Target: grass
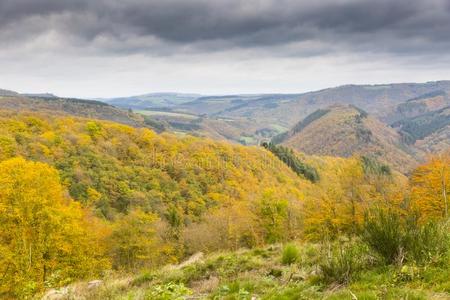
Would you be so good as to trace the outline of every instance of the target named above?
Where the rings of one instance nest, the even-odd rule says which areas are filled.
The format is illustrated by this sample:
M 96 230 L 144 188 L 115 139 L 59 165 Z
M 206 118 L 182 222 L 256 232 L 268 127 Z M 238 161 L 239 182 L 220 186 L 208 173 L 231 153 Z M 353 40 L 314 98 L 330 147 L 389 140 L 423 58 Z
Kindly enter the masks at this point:
M 252 145 L 256 144 L 257 140 L 253 137 L 247 136 L 241 136 L 239 137 L 239 141 L 241 144 L 248 145 Z
M 180 117 L 188 119 L 198 119 L 198 116 L 193 115 L 189 114 L 180 113 L 172 112 L 159 111 L 147 110 L 135 110 L 135 112 L 143 115 L 150 116 L 159 116 L 176 117 Z
M 105 278 L 105 284 L 96 290 L 88 290 L 85 285 L 79 285 L 77 294 L 89 299 L 232 299 L 240 300 L 261 299 L 279 300 L 310 299 L 362 299 L 450 299 L 450 269 L 447 264 L 420 266 L 407 265 L 402 267 L 372 262 L 368 247 L 364 248 L 352 241 L 343 246 L 341 241 L 331 244 L 291 243 L 285 246 L 277 245 L 253 249 L 244 249 L 233 252 L 224 252 L 207 255 L 201 260 L 183 267 L 169 266 L 156 270 L 144 270 L 139 274 L 134 274 L 127 281 L 125 275 L 113 275 Z M 324 276 L 323 265 L 330 262 L 330 256 L 324 255 L 324 251 L 333 257 L 330 268 L 341 267 L 342 271 L 336 278 Z M 348 276 L 348 265 L 351 264 L 352 276 Z M 340 280 L 342 274 L 346 280 Z M 364 259 L 364 265 L 360 264 Z

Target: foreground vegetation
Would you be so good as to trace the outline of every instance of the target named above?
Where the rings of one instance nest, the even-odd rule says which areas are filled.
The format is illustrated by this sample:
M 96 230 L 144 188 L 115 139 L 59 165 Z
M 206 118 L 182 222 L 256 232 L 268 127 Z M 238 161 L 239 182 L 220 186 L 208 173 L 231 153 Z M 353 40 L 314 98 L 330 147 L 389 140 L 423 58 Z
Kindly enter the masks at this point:
M 412 271 L 412 279 L 401 284 L 413 294 L 423 288 L 425 297 L 449 291 L 439 276 L 448 274 L 447 243 L 448 227 L 442 224 L 448 219 L 449 176 L 450 155 L 437 155 L 415 170 L 409 178 L 369 157 L 336 158 L 307 156 L 281 147 L 245 147 L 187 136 L 159 135 L 150 130 L 90 119 L 52 116 L 41 113 L 20 113 L 5 111 L 0 113 L 0 291 L 0 297 L 26 299 L 43 293 L 47 289 L 60 287 L 82 280 L 148 272 L 140 277 L 131 275 L 133 280 L 111 279 L 111 291 L 107 284 L 95 291 L 85 293 L 114 293 L 91 296 L 98 299 L 110 297 L 128 297 L 120 287 L 114 287 L 118 280 L 136 294 L 129 297 L 154 299 L 167 292 L 167 299 L 177 299 L 171 292 L 222 297 L 242 292 L 242 298 L 252 295 L 293 299 L 305 291 L 305 298 L 323 297 L 333 291 L 369 292 L 371 285 L 363 280 L 375 280 L 377 289 L 389 288 L 393 274 Z M 198 252 L 217 253 L 192 264 L 154 271 L 168 264 L 176 264 Z M 218 284 L 205 292 L 196 289 L 195 282 L 211 279 Z M 245 288 L 245 276 L 254 276 L 257 280 Z M 378 279 L 364 279 L 365 272 L 371 272 Z M 285 244 L 299 240 L 296 246 L 266 246 Z M 246 257 L 251 262 L 247 269 L 240 259 Z M 221 264 L 220 254 L 231 259 Z M 436 282 L 437 286 L 428 285 L 426 280 Z M 212 263 L 210 269 L 204 266 L 210 259 Z M 200 270 L 186 274 L 194 266 Z M 363 287 L 355 288 L 359 281 Z
M 450 284 L 448 280 L 450 275 L 448 254 L 424 265 L 411 261 L 402 265 L 389 264 L 375 251 L 358 239 L 352 240 L 342 239 L 329 243 L 314 244 L 308 243 L 290 243 L 283 246 L 279 244 L 250 250 L 240 250 L 233 252 L 221 252 L 198 258 L 182 265 L 168 266 L 152 271 L 143 271 L 139 274 L 128 276 L 113 274 L 108 275 L 102 285 L 95 289 L 88 289 L 86 283 L 71 285 L 67 294 L 69 299 L 82 296 L 86 299 L 153 299 L 158 300 L 181 299 L 336 299 L 450 299 Z

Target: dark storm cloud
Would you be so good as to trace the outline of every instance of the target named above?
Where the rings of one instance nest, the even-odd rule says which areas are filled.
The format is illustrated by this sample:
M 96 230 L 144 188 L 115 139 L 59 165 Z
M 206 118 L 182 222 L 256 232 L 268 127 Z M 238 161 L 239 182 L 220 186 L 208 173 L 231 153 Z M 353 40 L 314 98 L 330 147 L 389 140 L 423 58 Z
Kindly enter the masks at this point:
M 450 43 L 450 0 L 401 0 L 353 1 L 344 0 L 326 1 L 293 1 L 287 0 L 158 0 L 71 0 L 0 0 L 0 37 L 4 43 L 18 43 L 31 40 L 48 32 L 59 34 L 61 47 L 82 43 L 99 51 L 158 52 L 168 50 L 210 51 L 220 49 L 259 48 L 309 42 L 318 43 L 322 46 L 315 49 L 318 55 L 328 50 L 386 52 L 411 54 L 444 53 Z

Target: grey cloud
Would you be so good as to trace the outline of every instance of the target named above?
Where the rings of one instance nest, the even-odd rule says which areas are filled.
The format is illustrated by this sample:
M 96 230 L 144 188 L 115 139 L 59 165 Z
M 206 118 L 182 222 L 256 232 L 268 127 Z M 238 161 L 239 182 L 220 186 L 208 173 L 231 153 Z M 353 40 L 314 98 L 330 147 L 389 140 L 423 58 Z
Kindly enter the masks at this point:
M 450 0 L 444 0 L 385 0 L 369 1 L 329 0 L 314 4 L 310 1 L 280 0 L 149 0 L 1 0 L 0 5 L 0 38 L 11 43 L 19 43 L 50 31 L 58 33 L 69 46 L 75 43 L 105 52 L 147 52 L 158 53 L 184 51 L 209 51 L 245 48 L 281 47 L 288 44 L 312 41 L 321 43 L 324 49 L 316 49 L 318 55 L 327 50 L 332 51 L 339 47 L 343 51 L 374 51 L 411 54 L 443 53 L 450 43 Z

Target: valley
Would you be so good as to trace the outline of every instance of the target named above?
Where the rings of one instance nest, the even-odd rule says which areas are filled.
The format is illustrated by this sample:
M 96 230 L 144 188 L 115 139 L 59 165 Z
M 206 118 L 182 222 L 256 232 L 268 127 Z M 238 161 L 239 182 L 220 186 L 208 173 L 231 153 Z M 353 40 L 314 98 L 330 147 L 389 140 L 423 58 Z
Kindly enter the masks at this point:
M 140 102 L 133 97 L 107 102 L 0 91 L 0 205 L 2 228 L 0 235 L 2 243 L 0 297 L 11 298 L 73 299 L 191 299 L 347 299 L 351 297 L 372 299 L 385 298 L 447 299 L 449 288 L 447 282 L 450 237 L 447 226 L 450 171 L 448 91 L 441 91 L 446 82 L 419 85 L 348 86 L 300 95 L 256 95 L 207 97 L 158 94 L 148 96 Z M 284 118 L 276 118 L 281 106 L 290 106 Z M 362 90 L 372 95 L 370 104 L 357 92 Z M 325 96 L 349 101 L 325 101 Z
M 448 135 L 450 119 L 446 112 L 450 106 L 450 81 L 440 81 L 421 84 L 406 83 L 402 84 L 374 85 L 349 85 L 301 94 L 243 95 L 217 96 L 200 96 L 174 104 L 167 95 L 155 94 L 151 97 L 161 97 L 158 103 L 172 103 L 156 108 L 148 102 L 145 114 L 150 114 L 156 119 L 163 122 L 176 131 L 217 139 L 222 139 L 247 145 L 257 145 L 263 142 L 273 140 L 276 144 L 282 135 L 294 131 L 301 121 L 313 117 L 318 111 L 332 109 L 336 105 L 349 105 L 369 115 L 367 123 L 360 128 L 352 127 L 361 134 L 374 135 L 377 142 L 383 146 L 367 145 L 363 153 L 372 152 L 385 161 L 389 156 L 391 163 L 396 164 L 405 172 L 422 160 L 427 154 L 445 149 Z M 346 156 L 361 153 L 361 149 L 351 147 L 353 142 L 345 129 L 347 116 L 344 109 L 339 112 L 334 109 L 334 121 L 330 121 L 331 131 L 324 127 L 308 128 L 309 136 L 298 136 L 303 145 L 298 150 L 316 154 L 315 147 L 307 149 L 309 143 L 316 143 L 316 148 L 321 147 L 323 152 L 317 152 L 325 155 Z M 141 107 L 146 100 L 137 96 L 128 101 L 121 100 L 119 105 L 124 108 L 134 108 L 137 102 Z M 324 131 L 331 136 L 327 139 L 334 145 L 327 144 L 320 145 Z M 362 144 L 369 143 L 363 139 L 358 143 Z M 335 121 L 342 121 L 336 128 Z M 112 99 L 107 103 L 119 103 Z M 321 140 L 313 142 L 314 138 Z M 383 151 L 387 148 L 389 153 Z

